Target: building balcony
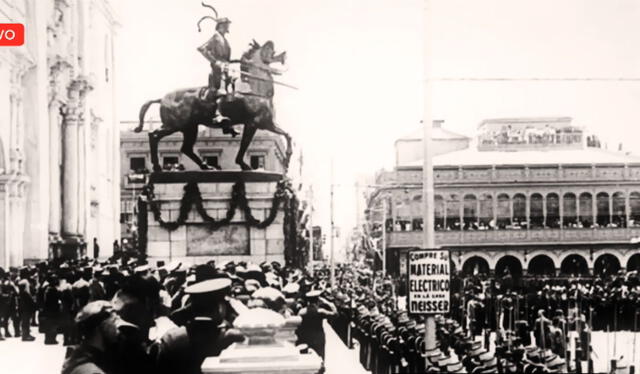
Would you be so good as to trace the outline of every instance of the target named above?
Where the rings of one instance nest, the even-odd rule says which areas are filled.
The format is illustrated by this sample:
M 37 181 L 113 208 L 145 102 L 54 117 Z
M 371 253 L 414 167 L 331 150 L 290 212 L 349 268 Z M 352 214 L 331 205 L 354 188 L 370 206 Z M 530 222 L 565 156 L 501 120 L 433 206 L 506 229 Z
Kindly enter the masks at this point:
M 625 182 L 637 182 L 640 178 L 640 165 L 634 164 L 632 165 L 608 165 L 604 166 L 588 165 L 574 165 L 496 166 L 487 165 L 483 166 L 467 166 L 453 167 L 435 166 L 434 171 L 434 182 L 437 187 L 444 187 L 453 185 L 508 184 L 516 183 L 553 184 L 572 184 L 579 182 L 601 183 L 606 181 Z M 394 185 L 422 185 L 422 172 L 420 167 L 403 167 L 393 171 L 384 171 L 379 173 L 376 178 L 376 184 L 393 186 Z
M 561 229 L 542 229 L 484 230 L 454 231 L 435 231 L 435 242 L 437 246 L 472 246 L 532 244 L 536 245 L 573 243 L 578 244 L 586 243 L 590 244 L 605 243 L 629 243 L 631 239 L 640 236 L 640 227 L 632 228 Z M 393 248 L 410 247 L 422 247 L 422 231 L 394 231 L 386 233 L 387 247 Z

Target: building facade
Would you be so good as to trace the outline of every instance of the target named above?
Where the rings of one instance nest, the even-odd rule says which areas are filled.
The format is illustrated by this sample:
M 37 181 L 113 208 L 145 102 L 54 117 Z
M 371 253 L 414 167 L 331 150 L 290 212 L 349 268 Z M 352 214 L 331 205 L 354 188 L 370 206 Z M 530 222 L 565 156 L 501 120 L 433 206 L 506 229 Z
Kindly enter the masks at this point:
M 22 47 L 0 49 L 0 168 L 0 266 L 16 266 L 52 257 L 74 257 L 84 253 L 87 244 L 96 239 L 103 249 L 99 255 L 108 256 L 113 241 L 119 239 L 119 164 L 114 162 L 119 146 L 115 102 L 114 58 L 116 23 L 115 15 L 108 0 L 19 0 L 0 2 L 0 22 L 25 24 L 26 42 Z
M 477 139 L 465 148 L 459 147 L 463 136 L 445 132 L 453 140 L 448 151 L 439 152 L 434 158 L 434 218 L 436 246 L 450 250 L 455 268 L 466 273 L 489 272 L 502 275 L 507 271 L 515 275 L 590 275 L 640 269 L 640 254 L 636 240 L 640 235 L 640 159 L 628 154 L 601 149 L 595 137 L 587 136 L 584 129 L 574 126 L 570 118 L 522 118 L 486 120 L 479 125 Z M 378 243 L 385 246 L 388 270 L 402 275 L 406 270 L 406 250 L 422 246 L 422 154 L 404 149 L 397 149 L 397 154 L 415 156 L 398 158 L 395 169 L 377 174 L 377 189 L 369 198 L 368 221 L 379 239 Z M 440 123 L 434 123 L 434 143 L 446 143 Z M 401 148 L 410 142 L 398 141 L 395 148 Z M 422 145 L 420 136 L 413 141 Z M 384 225 L 385 235 L 379 234 Z
M 120 220 L 123 244 L 130 249 L 135 248 L 138 225 L 136 221 L 137 214 L 136 209 L 138 199 L 148 181 L 148 174 L 152 167 L 147 132 L 136 133 L 131 130 L 138 123 L 130 121 L 121 123 L 120 146 L 121 215 Z M 212 129 L 200 126 L 198 139 L 193 150 L 212 167 L 223 170 L 239 170 L 239 166 L 235 164 L 236 153 L 240 144 L 240 136 L 234 137 L 222 134 L 221 129 Z M 262 131 L 258 131 L 245 157 L 253 169 L 284 174 L 285 147 L 281 137 Z M 162 139 L 158 147 L 159 160 L 166 171 L 192 170 L 201 170 L 191 159 L 181 153 L 182 137 L 180 132 Z M 160 125 L 158 120 L 146 121 L 145 128 L 153 129 Z

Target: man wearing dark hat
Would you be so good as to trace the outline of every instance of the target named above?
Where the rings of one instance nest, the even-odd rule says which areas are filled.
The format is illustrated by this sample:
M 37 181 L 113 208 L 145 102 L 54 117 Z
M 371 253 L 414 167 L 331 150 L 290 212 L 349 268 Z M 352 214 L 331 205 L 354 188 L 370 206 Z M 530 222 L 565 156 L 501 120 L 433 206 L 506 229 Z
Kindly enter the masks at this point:
M 74 318 L 81 336 L 81 343 L 64 362 L 61 374 L 102 374 L 119 373 L 123 363 L 118 356 L 116 348 L 120 335 L 125 327 L 136 328 L 117 317 L 110 302 L 101 300 L 92 302 L 83 307 Z
M 225 36 L 229 31 L 229 26 L 231 22 L 228 18 L 225 17 L 216 19 L 216 31 L 212 37 L 204 44 L 197 49 L 210 63 L 212 69 L 209 78 L 209 97 L 215 97 L 217 104 L 214 120 L 213 118 L 214 123 L 221 125 L 224 134 L 230 134 L 235 137 L 238 133 L 233 128 L 229 118 L 222 115 L 219 109 L 221 101 L 220 98 L 227 94 L 226 87 L 228 83 L 228 66 L 231 54 L 231 48 Z M 224 89 L 222 85 L 223 76 L 225 81 Z
M 134 373 L 151 372 L 155 364 L 155 356 L 151 353 L 152 343 L 149 339 L 149 330 L 155 323 L 155 318 L 159 315 L 160 305 L 160 283 L 151 276 L 131 275 L 124 279 L 121 288 L 116 294 L 112 301 L 115 311 L 121 319 L 136 327 L 128 330 L 119 340 L 118 352 L 120 360 L 128 373 Z
M 19 290 L 19 300 L 20 322 L 22 341 L 34 341 L 35 339 L 30 332 L 30 324 L 36 309 L 36 302 L 30 291 L 30 285 L 28 279 L 21 279 L 18 284 Z
M 322 292 L 318 290 L 308 292 L 305 296 L 307 306 L 300 310 L 299 315 L 302 319 L 297 331 L 298 339 L 299 343 L 307 344 L 310 348 L 314 349 L 319 356 L 324 360 L 325 354 L 325 337 L 323 327 L 323 320 L 327 318 L 334 318 L 337 314 L 337 308 L 331 303 L 321 297 Z
M 42 312 L 43 321 L 45 324 L 44 328 L 45 338 L 45 344 L 54 345 L 58 343 L 56 339 L 60 322 L 61 302 L 60 297 L 60 293 L 58 290 L 59 281 L 56 274 L 50 274 L 48 280 L 48 284 L 44 290 L 44 296 Z
M 229 312 L 225 297 L 230 293 L 231 281 L 227 278 L 218 278 L 202 281 L 188 287 L 184 290 L 190 297 L 190 317 L 183 325 L 168 331 L 161 339 L 158 352 L 158 374 L 178 374 L 195 374 L 200 373 L 200 368 L 205 358 L 218 355 L 233 342 L 242 341 L 242 337 L 239 332 L 229 328 L 229 324 L 226 322 Z
M 5 330 L 5 336 L 9 337 L 13 336 L 9 333 L 9 328 L 8 328 L 10 316 L 10 312 L 12 296 L 12 287 L 7 279 L 3 279 L 6 275 L 3 270 L 0 279 L 0 340 L 3 340 L 1 328 Z

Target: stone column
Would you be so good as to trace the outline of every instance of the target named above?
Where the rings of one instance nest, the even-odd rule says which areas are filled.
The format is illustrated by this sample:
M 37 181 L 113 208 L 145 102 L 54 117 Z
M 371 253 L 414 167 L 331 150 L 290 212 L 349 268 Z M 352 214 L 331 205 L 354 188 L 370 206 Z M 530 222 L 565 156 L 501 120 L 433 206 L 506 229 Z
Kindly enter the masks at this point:
M 597 191 L 593 190 L 591 194 L 592 196 L 592 213 L 593 225 L 596 225 L 597 223 L 597 213 L 598 215 L 597 208 Z M 595 174 L 595 167 L 594 169 L 593 168 Z
M 492 193 L 492 206 L 493 220 L 496 226 L 497 226 L 497 214 L 498 206 L 497 195 L 494 191 L 494 193 Z
M 444 194 L 443 197 L 443 228 L 441 229 L 446 230 L 447 228 L 447 198 L 448 194 Z
M 461 195 L 460 193 L 459 210 L 459 218 L 460 230 L 463 230 L 464 226 L 464 193 L 462 193 Z
M 609 223 L 612 223 L 613 221 L 613 195 L 610 193 L 608 197 L 609 203 Z
M 542 195 L 542 199 L 543 215 L 543 228 L 545 228 L 547 223 L 547 205 L 546 194 L 544 195 Z
M 564 229 L 563 228 L 564 220 L 564 197 L 563 190 L 560 190 L 559 193 L 559 216 L 560 230 Z
M 71 82 L 68 93 L 68 102 L 64 112 L 62 128 L 63 136 L 63 166 L 62 171 L 63 179 L 62 214 L 62 232 L 69 237 L 77 237 L 79 233 L 78 227 L 79 217 L 78 205 L 79 203 L 79 136 L 78 132 L 79 106 L 80 93 L 82 82 L 78 80 Z
M 85 124 L 85 109 L 83 97 L 85 93 L 81 92 L 81 97 L 78 109 L 78 171 L 78 233 L 80 236 L 85 238 L 85 242 L 90 240 L 86 238 L 87 230 L 87 209 L 90 204 L 87 189 L 88 183 L 87 165 L 89 153 L 87 152 L 86 135 L 87 130 Z
M 509 196 L 509 200 L 510 216 L 510 220 L 509 225 L 513 225 L 514 219 L 514 201 L 513 196 Z
M 0 267 L 8 268 L 9 264 L 9 250 L 10 246 L 9 237 L 10 233 L 9 226 L 10 218 L 8 193 L 7 188 L 8 188 L 6 180 L 0 176 Z
M 625 216 L 626 220 L 625 223 L 625 227 L 628 228 L 629 227 L 630 213 L 630 193 L 628 189 L 626 192 L 625 190 Z
M 60 104 L 56 101 L 52 101 L 49 106 L 49 117 L 50 135 L 49 144 L 50 148 L 49 157 L 49 186 L 50 204 L 48 228 L 50 234 L 60 234 L 61 222 L 61 177 L 60 173 L 61 139 L 60 118 L 59 114 L 60 110 Z

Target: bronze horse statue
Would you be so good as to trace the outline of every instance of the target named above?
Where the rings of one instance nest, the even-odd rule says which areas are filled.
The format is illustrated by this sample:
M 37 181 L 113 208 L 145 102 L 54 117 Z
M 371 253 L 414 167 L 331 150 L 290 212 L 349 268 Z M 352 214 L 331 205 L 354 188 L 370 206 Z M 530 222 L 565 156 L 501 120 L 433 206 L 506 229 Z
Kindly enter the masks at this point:
M 287 144 L 285 159 L 285 170 L 287 169 L 292 153 L 292 141 L 290 135 L 274 123 L 273 96 L 273 74 L 278 74 L 269 65 L 275 62 L 284 63 L 285 52 L 276 56 L 273 42 L 268 41 L 262 46 L 253 40 L 249 50 L 244 53 L 240 61 L 241 78 L 235 84 L 236 88 L 220 100 L 220 112 L 231 120 L 232 125 L 240 124 L 244 126 L 240 145 L 235 161 L 243 170 L 251 170 L 250 166 L 244 161 L 244 157 L 257 129 L 265 130 L 285 137 Z M 161 127 L 148 133 L 153 171 L 162 171 L 158 158 L 158 144 L 162 138 L 177 132 L 183 132 L 183 144 L 180 150 L 204 170 L 211 169 L 194 151 L 194 145 L 197 139 L 199 124 L 212 128 L 221 128 L 213 120 L 216 109 L 216 98 L 207 98 L 205 92 L 208 87 L 196 87 L 173 91 L 167 94 L 161 99 L 152 100 L 143 104 L 140 110 L 139 124 L 133 131 L 142 132 L 146 112 L 152 104 L 160 104 Z M 250 89 L 238 90 L 239 85 L 248 86 Z

